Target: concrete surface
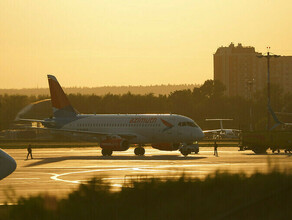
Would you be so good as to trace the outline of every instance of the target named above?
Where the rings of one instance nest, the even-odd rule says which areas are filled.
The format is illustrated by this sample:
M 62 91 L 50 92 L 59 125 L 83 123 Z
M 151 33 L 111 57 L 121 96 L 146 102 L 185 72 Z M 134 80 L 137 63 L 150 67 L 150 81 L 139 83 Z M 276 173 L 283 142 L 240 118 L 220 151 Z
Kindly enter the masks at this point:
M 199 154 L 194 154 L 184 158 L 179 151 L 169 152 L 156 150 L 147 147 L 145 156 L 140 157 L 133 154 L 134 147 L 125 152 L 114 152 L 112 157 L 105 157 L 101 156 L 100 148 L 96 147 L 89 147 L 87 148 L 45 148 L 33 149 L 33 153 L 34 159 L 26 160 L 26 149 L 12 149 L 4 150 L 17 160 L 17 168 L 15 172 L 0 182 L 0 203 L 8 202 L 13 203 L 21 196 L 36 195 L 45 193 L 63 197 L 73 190 L 77 188 L 80 183 L 84 183 L 94 176 L 100 177 L 109 182 L 113 186 L 113 190 L 119 190 L 123 184 L 127 184 L 133 179 L 137 179 L 153 177 L 177 177 L 184 173 L 190 176 L 202 178 L 211 173 L 217 170 L 227 170 L 231 172 L 238 172 L 242 171 L 251 175 L 254 171 L 265 172 L 269 171 L 271 167 L 275 167 L 292 171 L 292 156 L 284 153 L 276 154 L 269 152 L 265 155 L 256 155 L 251 151 L 238 151 L 238 148 L 224 147 L 218 147 L 219 158 L 213 155 L 213 148 L 209 147 L 201 148 Z

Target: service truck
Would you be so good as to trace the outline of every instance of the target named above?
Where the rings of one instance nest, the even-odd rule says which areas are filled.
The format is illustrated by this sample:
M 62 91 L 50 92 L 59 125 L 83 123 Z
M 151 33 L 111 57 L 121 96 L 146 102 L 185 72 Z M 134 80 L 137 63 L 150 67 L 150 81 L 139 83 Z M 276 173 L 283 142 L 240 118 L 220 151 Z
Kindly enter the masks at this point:
M 254 151 L 254 153 L 259 154 L 265 153 L 267 149 L 271 148 L 270 149 L 274 152 L 274 151 L 278 151 L 281 149 L 285 150 L 286 153 L 292 151 L 292 131 L 278 130 L 272 130 L 270 131 L 257 131 L 243 132 L 242 135 L 242 145 L 243 149 L 250 150 Z

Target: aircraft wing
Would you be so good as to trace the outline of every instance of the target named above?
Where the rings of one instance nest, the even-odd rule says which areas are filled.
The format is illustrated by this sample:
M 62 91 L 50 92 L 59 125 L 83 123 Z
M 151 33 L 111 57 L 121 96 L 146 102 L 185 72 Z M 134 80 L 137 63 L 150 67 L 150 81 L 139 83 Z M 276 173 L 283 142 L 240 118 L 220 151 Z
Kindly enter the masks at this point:
M 292 126 L 292 123 L 286 123 L 285 121 L 284 125 L 288 126 Z
M 31 119 L 22 119 L 20 118 L 16 120 L 20 121 L 33 122 L 38 122 L 42 123 L 46 121 L 45 120 Z
M 133 134 L 119 133 L 115 133 L 97 132 L 93 131 L 79 130 L 61 129 L 53 128 L 43 128 L 35 127 L 31 127 L 29 128 L 36 129 L 46 130 L 50 131 L 61 132 L 71 133 L 80 134 L 88 135 L 97 136 L 103 137 L 101 136 L 108 136 L 117 135 L 124 138 L 129 140 L 130 139 L 137 137 L 137 135 Z
M 203 133 L 217 133 L 222 131 L 222 129 L 215 129 L 211 130 L 204 130 Z

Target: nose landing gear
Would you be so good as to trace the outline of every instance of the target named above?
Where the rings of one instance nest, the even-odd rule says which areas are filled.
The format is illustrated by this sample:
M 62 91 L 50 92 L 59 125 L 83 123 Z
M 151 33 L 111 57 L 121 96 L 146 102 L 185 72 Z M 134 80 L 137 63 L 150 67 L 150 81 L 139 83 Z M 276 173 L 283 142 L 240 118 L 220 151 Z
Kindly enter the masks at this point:
M 197 143 L 196 144 L 190 143 L 192 144 L 182 144 L 182 145 L 179 150 L 180 150 L 181 154 L 185 156 L 185 157 L 189 154 L 193 152 L 195 152 L 195 154 L 198 154 L 199 150 L 199 147 Z

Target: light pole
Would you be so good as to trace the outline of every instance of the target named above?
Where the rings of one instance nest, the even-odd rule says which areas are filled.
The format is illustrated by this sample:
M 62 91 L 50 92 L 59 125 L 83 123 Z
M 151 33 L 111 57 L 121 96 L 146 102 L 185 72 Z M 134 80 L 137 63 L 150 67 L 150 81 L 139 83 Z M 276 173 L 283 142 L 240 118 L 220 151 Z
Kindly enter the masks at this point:
M 252 111 L 252 95 L 254 80 L 254 78 L 253 78 L 249 80 L 248 79 L 247 83 L 249 94 L 250 107 L 249 111 L 250 115 L 250 131 L 254 130 L 253 129 L 252 122 L 253 124 Z
M 270 114 L 269 110 L 270 102 L 270 59 L 271 57 L 275 57 L 276 58 L 281 56 L 277 55 L 274 54 L 272 56 L 269 51 L 270 47 L 267 47 L 268 50 L 267 55 L 259 55 L 256 57 L 260 58 L 264 57 L 267 58 L 267 130 L 271 129 L 270 128 Z

